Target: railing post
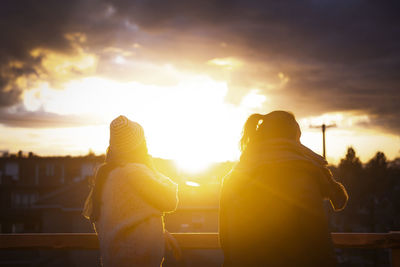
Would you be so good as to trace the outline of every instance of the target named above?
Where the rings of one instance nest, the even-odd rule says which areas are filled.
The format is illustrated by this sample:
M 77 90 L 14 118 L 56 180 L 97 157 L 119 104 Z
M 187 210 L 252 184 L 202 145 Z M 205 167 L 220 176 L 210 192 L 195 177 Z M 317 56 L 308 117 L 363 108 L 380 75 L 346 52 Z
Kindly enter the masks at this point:
M 398 246 L 394 246 L 391 251 L 392 257 L 392 267 L 400 267 L 400 247 Z M 389 232 L 390 236 L 390 240 L 395 240 L 396 238 L 398 239 L 400 235 L 400 231 L 393 231 Z
M 400 249 L 398 248 L 394 248 L 392 250 L 391 248 L 392 261 L 392 265 L 390 266 L 395 267 L 400 267 Z

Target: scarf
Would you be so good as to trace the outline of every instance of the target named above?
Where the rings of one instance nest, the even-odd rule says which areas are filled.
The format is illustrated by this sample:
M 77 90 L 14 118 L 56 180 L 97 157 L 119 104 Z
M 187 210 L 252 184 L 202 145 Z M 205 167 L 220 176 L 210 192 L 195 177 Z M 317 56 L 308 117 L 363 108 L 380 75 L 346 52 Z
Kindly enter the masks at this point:
M 252 144 L 243 152 L 239 162 L 235 168 L 238 171 L 249 171 L 254 170 L 263 165 L 268 164 L 272 164 L 272 165 L 284 163 L 295 164 L 307 171 L 317 171 L 321 192 L 324 199 L 329 199 L 333 209 L 337 211 L 343 210 L 348 200 L 348 196 L 344 186 L 335 180 L 331 172 L 328 168 L 328 163 L 323 157 L 317 154 L 310 149 L 300 143 L 289 139 L 271 139 L 256 145 Z

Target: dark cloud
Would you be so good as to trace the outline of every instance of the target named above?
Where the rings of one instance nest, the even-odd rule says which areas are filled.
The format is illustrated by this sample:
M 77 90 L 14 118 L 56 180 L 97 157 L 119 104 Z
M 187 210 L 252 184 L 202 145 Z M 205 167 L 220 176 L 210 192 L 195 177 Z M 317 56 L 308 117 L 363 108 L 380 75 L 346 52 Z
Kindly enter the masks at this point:
M 65 37 L 67 33 L 94 33 L 105 29 L 104 39 L 100 38 L 92 38 L 100 43 L 109 37 L 114 32 L 110 28 L 116 28 L 113 21 L 102 22 L 102 18 L 106 15 L 107 5 L 100 1 L 87 0 L 81 1 L 75 0 L 58 2 L 58 1 L 45 0 L 40 2 L 32 0 L 22 1 L 11 1 L 2 1 L 0 4 L 0 30 L 2 34 L 2 39 L 0 45 L 0 106 L 10 106 L 18 103 L 23 90 L 29 89 L 29 85 L 24 84 L 22 85 L 17 82 L 19 78 L 28 76 L 32 80 L 38 75 L 37 71 L 46 72 L 41 65 L 44 55 L 40 54 L 34 56 L 30 53 L 35 49 L 47 50 L 60 53 L 69 54 L 73 54 L 75 49 L 71 40 Z
M 49 1 L 2 1 L 0 12 L 0 28 L 3 38 L 0 48 L 0 106 L 8 106 L 18 103 L 21 91 L 26 90 L 14 82 L 18 77 L 29 74 L 34 75 L 41 62 L 40 58 L 33 59 L 28 52 L 38 47 L 69 53 L 74 52 L 71 44 L 65 37 L 65 33 L 80 32 L 87 34 L 87 49 L 98 52 L 106 46 L 113 45 L 128 48 L 136 41 L 144 45 L 138 57 L 152 61 L 171 62 L 182 68 L 209 73 L 216 78 L 228 79 L 231 90 L 229 99 L 238 102 L 237 98 L 253 87 L 261 88 L 276 102 L 271 106 L 286 106 L 301 116 L 313 115 L 334 111 L 361 111 L 370 114 L 372 124 L 400 134 L 399 118 L 400 88 L 400 15 L 400 1 L 320 1 L 316 0 L 300 1 L 169 1 L 153 0 L 141 1 L 113 0 Z M 236 57 L 246 62 L 243 68 L 232 70 L 228 76 L 204 64 L 208 60 L 217 57 Z M 290 80 L 285 89 L 271 90 L 267 85 L 275 82 L 279 71 L 289 76 Z M 9 62 L 18 60 L 22 65 L 10 67 Z M 221 48 L 221 42 L 228 44 Z M 99 70 L 108 69 L 100 66 Z
M 263 88 L 262 84 L 271 84 L 271 77 L 282 71 L 290 77 L 290 81 L 284 90 L 272 91 L 264 86 L 265 93 L 276 97 L 277 106 L 286 105 L 291 109 L 303 116 L 334 111 L 363 111 L 370 115 L 372 124 L 400 134 L 400 107 L 400 76 L 397 72 L 400 68 L 400 1 L 264 1 L 117 1 L 112 2 L 120 16 L 125 16 L 145 30 L 153 33 L 170 32 L 170 39 L 183 34 L 205 39 L 211 43 L 226 42 L 231 48 L 230 53 L 251 63 L 253 66 L 233 72 L 229 82 L 231 90 L 229 99 L 235 102 L 251 87 Z M 208 48 L 209 58 L 224 56 L 224 52 Z M 205 53 L 200 50 L 199 54 Z
M 0 30 L 2 33 L 2 40 L 0 46 L 0 102 L 2 106 L 9 106 L 18 103 L 21 92 L 27 88 L 21 88 L 15 81 L 20 77 L 34 73 L 36 68 L 40 62 L 33 59 L 30 54 L 31 50 L 38 47 L 45 47 L 64 50 L 69 46 L 63 36 L 62 25 L 66 18 L 73 11 L 67 6 L 62 6 L 62 3 L 57 3 L 50 1 L 45 1 L 41 3 L 34 1 L 4 1 L 1 3 L 0 16 Z M 10 64 L 13 62 L 19 62 L 13 66 Z
M 11 109 L 6 109 L 0 110 L 0 123 L 7 126 L 11 127 L 30 128 L 54 128 L 75 127 L 100 124 L 103 122 L 97 118 L 91 117 L 93 116 L 83 115 L 79 116 L 75 115 L 61 115 L 45 111 L 40 109 L 36 111 L 27 111 L 24 107 L 19 105 L 15 108 Z

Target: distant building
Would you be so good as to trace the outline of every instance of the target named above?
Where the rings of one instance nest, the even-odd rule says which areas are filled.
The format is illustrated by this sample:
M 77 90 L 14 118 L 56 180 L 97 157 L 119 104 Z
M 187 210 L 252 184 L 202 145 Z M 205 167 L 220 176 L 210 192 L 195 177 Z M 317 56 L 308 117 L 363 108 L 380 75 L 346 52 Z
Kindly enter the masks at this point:
M 0 233 L 42 232 L 42 226 L 41 219 L 37 211 L 31 208 L 34 203 L 42 197 L 50 193 L 85 179 L 93 174 L 93 169 L 105 159 L 101 156 L 96 156 L 92 155 L 83 157 L 37 157 L 32 154 L 25 158 L 20 152 L 18 156 L 0 157 L 0 207 L 2 211 L 0 214 Z

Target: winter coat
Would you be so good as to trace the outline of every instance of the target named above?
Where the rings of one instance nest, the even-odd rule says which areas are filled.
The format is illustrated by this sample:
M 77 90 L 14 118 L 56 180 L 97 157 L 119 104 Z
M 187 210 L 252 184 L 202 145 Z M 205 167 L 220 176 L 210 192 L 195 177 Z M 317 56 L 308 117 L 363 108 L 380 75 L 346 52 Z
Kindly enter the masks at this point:
M 224 180 L 221 193 L 220 206 L 220 241 L 224 254 L 224 266 L 308 266 L 335 266 L 335 260 L 332 243 L 323 204 L 323 199 L 330 199 L 335 210 L 343 209 L 347 201 L 347 194 L 343 186 L 334 180 L 331 173 L 326 167 L 327 163 L 324 159 L 299 143 L 283 139 L 276 139 L 262 144 L 257 147 L 250 147 L 243 153 L 239 163 Z
M 119 167 L 110 172 L 104 185 L 102 196 L 102 200 L 100 217 L 95 226 L 98 235 L 100 246 L 100 250 L 103 266 L 107 267 L 112 266 L 118 267 L 129 266 L 146 266 L 159 267 L 163 260 L 164 252 L 164 232 L 163 213 L 175 210 L 177 203 L 177 185 L 168 178 L 150 169 L 146 165 L 135 163 L 131 163 L 121 167 Z

